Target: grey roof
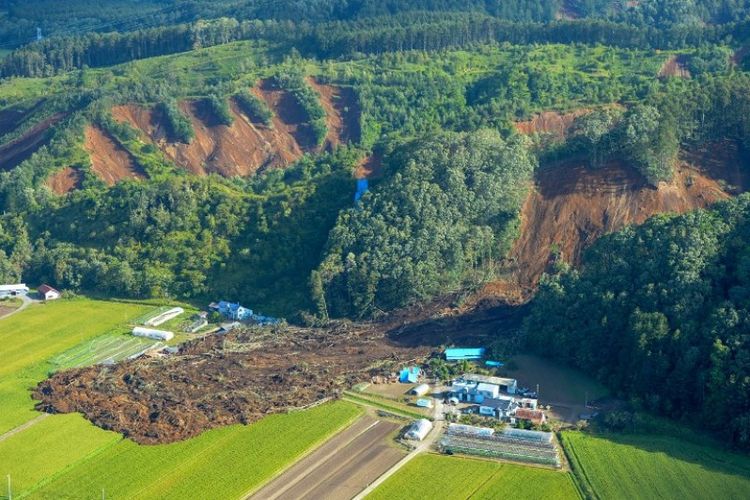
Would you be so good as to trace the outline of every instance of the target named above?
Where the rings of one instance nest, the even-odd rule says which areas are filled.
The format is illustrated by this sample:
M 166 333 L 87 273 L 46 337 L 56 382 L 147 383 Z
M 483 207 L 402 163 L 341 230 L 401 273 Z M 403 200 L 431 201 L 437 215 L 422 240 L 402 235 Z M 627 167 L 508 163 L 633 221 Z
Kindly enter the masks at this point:
M 482 407 L 489 407 L 495 409 L 507 410 L 512 405 L 512 400 L 506 399 L 498 399 L 488 398 L 483 401 L 480 405 Z

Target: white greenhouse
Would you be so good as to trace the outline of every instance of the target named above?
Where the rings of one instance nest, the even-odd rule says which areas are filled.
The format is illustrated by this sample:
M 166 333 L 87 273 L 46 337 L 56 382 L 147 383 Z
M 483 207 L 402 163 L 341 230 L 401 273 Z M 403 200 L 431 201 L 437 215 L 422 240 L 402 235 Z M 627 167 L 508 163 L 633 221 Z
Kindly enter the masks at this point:
M 135 336 L 144 337 L 153 339 L 166 341 L 170 340 L 175 336 L 172 332 L 153 329 L 140 327 L 134 327 L 131 333 Z
M 428 435 L 432 428 L 432 424 L 429 420 L 425 419 L 420 419 L 413 422 L 413 423 L 405 434 L 404 437 L 411 440 L 421 441 Z

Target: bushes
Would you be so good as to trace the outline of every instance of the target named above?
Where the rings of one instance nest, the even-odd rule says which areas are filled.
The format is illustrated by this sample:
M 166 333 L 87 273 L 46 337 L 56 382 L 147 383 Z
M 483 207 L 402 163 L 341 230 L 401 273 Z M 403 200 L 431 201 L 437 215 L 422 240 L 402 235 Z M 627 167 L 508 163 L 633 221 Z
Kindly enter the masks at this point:
M 213 116 L 218 124 L 229 126 L 233 123 L 234 119 L 230 111 L 228 103 L 226 99 L 220 97 L 215 94 L 212 94 L 205 100 Z
M 281 72 L 274 76 L 274 80 L 275 84 L 291 93 L 295 98 L 298 103 L 303 109 L 310 124 L 314 135 L 316 144 L 320 146 L 325 140 L 327 133 L 326 115 L 325 111 L 320 103 L 318 95 L 307 83 L 301 73 L 295 71 Z
M 191 143 L 195 136 L 195 132 L 191 122 L 179 109 L 175 100 L 169 100 L 161 103 L 160 108 L 164 115 L 171 139 L 187 144 Z
M 273 113 L 264 101 L 260 99 L 256 96 L 246 91 L 235 93 L 234 98 L 241 109 L 252 121 L 259 122 L 267 126 L 271 126 L 272 124 Z

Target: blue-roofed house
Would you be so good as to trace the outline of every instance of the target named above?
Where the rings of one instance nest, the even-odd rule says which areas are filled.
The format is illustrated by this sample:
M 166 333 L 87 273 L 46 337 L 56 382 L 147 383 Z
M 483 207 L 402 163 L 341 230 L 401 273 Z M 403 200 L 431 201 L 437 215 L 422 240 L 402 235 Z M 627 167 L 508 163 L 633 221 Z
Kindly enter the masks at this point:
M 447 361 L 474 360 L 478 360 L 483 357 L 485 352 L 485 348 L 479 347 L 481 348 L 447 348 L 445 351 L 445 357 Z
M 251 319 L 253 315 L 253 311 L 240 305 L 239 303 L 233 303 L 226 301 L 221 301 L 215 306 L 219 313 L 230 319 L 240 321 Z
M 421 374 L 421 368 L 412 366 L 414 367 L 408 367 L 401 370 L 399 376 L 399 382 L 404 383 L 417 383 Z

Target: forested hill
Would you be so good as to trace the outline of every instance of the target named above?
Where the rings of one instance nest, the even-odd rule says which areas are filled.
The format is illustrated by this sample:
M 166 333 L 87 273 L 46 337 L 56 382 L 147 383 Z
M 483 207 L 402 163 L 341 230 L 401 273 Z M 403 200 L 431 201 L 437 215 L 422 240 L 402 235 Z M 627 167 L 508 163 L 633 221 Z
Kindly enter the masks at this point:
M 579 271 L 564 267 L 541 284 L 526 326 L 530 346 L 540 352 L 584 369 L 634 401 L 636 406 L 678 418 L 690 419 L 723 435 L 727 440 L 746 447 L 750 446 L 750 197 L 744 195 L 736 200 L 718 205 L 715 209 L 678 216 L 655 217 L 641 227 L 632 227 L 598 241 L 585 256 L 583 268 Z
M 222 17 L 232 17 L 242 20 L 256 19 L 316 23 L 327 21 L 346 21 L 414 12 L 473 12 L 513 21 L 547 22 L 562 18 L 594 18 L 661 28 L 677 24 L 723 24 L 744 19 L 748 12 L 748 3 L 743 0 L 729 2 L 712 0 L 650 0 L 626 4 L 612 0 L 579 1 L 575 0 L 331 0 L 219 0 L 207 1 L 185 0 L 104 0 L 95 3 L 79 0 L 60 2 L 56 0 L 5 0 L 0 7 L 0 45 L 7 47 L 19 46 L 35 39 L 40 27 L 44 36 L 76 35 L 88 32 L 121 32 L 150 27 L 193 22 L 199 19 L 216 19 Z

